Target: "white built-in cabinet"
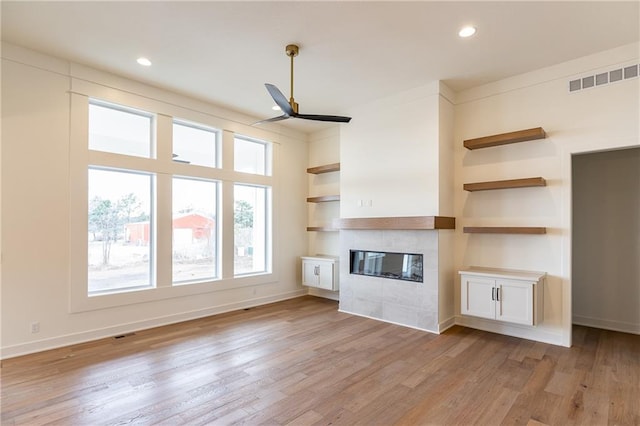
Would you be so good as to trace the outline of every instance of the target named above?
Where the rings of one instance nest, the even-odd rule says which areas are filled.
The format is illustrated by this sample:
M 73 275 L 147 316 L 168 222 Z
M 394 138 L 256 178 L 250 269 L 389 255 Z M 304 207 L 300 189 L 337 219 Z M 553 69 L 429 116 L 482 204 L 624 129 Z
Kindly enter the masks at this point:
M 511 323 L 529 325 L 533 326 L 542 321 L 543 311 L 543 293 L 544 281 L 546 274 L 542 272 L 520 271 L 490 268 L 471 267 L 464 270 L 459 271 L 461 278 L 461 314 Z
M 317 288 L 333 291 L 337 291 L 339 289 L 338 280 L 338 260 L 332 257 L 310 256 L 301 257 L 302 261 L 302 285 Z

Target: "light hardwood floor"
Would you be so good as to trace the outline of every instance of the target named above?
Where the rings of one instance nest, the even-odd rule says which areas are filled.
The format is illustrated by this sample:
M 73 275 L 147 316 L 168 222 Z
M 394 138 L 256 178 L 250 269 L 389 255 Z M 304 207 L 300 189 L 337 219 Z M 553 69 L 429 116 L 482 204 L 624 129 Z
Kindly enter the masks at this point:
M 337 312 L 337 303 L 311 296 L 144 331 L 118 339 L 111 338 L 2 361 L 1 375 L 2 425 L 25 424 L 97 425 L 108 424 L 251 424 L 329 425 L 454 424 L 640 425 L 640 336 L 575 326 L 574 346 L 570 349 L 459 327 L 437 335 Z

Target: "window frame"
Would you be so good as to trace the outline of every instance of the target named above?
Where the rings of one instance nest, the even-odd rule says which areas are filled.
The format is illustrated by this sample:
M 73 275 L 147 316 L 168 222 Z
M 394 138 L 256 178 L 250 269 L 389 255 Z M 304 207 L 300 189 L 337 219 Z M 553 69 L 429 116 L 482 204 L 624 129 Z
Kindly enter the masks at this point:
M 236 273 L 235 268 L 235 249 L 234 252 L 234 267 L 233 274 L 234 278 L 240 278 L 269 273 L 273 270 L 272 259 L 273 248 L 272 225 L 273 208 L 272 203 L 272 190 L 271 186 L 250 184 L 239 182 L 234 182 L 234 210 L 235 208 L 235 186 L 241 186 L 265 189 L 264 198 L 264 205 L 265 215 L 263 219 L 264 221 L 264 245 L 262 249 L 264 252 L 264 259 L 263 259 L 265 266 L 262 271 L 255 271 L 240 273 Z M 234 250 L 235 248 L 235 213 L 234 215 Z M 271 242 L 271 247 L 269 247 L 269 242 Z
M 83 80 L 72 78 L 70 120 L 69 187 L 69 251 L 75 255 L 70 256 L 69 275 L 69 312 L 82 312 L 228 290 L 242 287 L 273 284 L 279 280 L 278 273 L 271 268 L 267 273 L 233 277 L 233 182 L 271 187 L 273 197 L 276 192 L 276 177 L 243 173 L 234 171 L 234 137 L 240 135 L 267 143 L 271 171 L 276 169 L 273 153 L 278 144 L 270 132 L 222 119 L 197 107 L 183 107 L 174 102 L 167 102 Z M 156 261 L 156 287 L 88 297 L 87 276 L 87 244 L 88 168 L 90 166 L 155 173 L 156 196 L 153 207 L 156 212 L 157 241 L 153 251 Z M 173 175 L 219 181 L 219 217 L 220 279 L 184 285 L 173 285 L 171 267 L 166 265 L 171 262 L 171 179 Z M 154 115 L 154 126 L 152 130 L 154 158 L 131 157 L 120 154 L 88 150 L 88 107 L 90 99 L 149 112 Z M 200 124 L 207 128 L 219 129 L 218 150 L 218 168 L 186 165 L 172 161 L 172 125 L 174 119 L 184 122 Z M 270 207 L 272 217 L 270 235 L 269 265 L 273 265 L 273 255 L 276 251 L 272 203 Z
M 173 183 L 175 179 L 204 182 L 214 184 L 215 188 L 215 246 L 214 250 L 215 254 L 215 276 L 203 279 L 185 280 L 176 281 L 172 269 L 172 278 L 171 286 L 176 286 L 191 285 L 208 281 L 218 281 L 221 277 L 221 267 L 222 263 L 221 248 L 222 246 L 221 235 L 220 210 L 221 212 L 220 203 L 221 198 L 220 193 L 221 184 L 219 181 L 188 176 L 172 175 L 172 196 L 173 194 Z M 173 198 L 172 200 L 172 233 L 173 231 Z M 173 256 L 173 244 L 172 247 L 172 266 L 174 261 Z
M 222 131 L 219 129 L 199 123 L 179 118 L 173 117 L 172 124 L 172 133 L 173 131 L 173 126 L 177 124 L 178 125 L 208 132 L 214 133 L 215 137 L 214 146 L 214 153 L 215 157 L 213 166 L 208 166 L 191 164 L 194 166 L 201 167 L 207 167 L 217 169 L 221 168 L 221 156 L 222 152 L 221 147 L 221 135 Z M 172 156 L 175 149 L 172 142 Z M 172 158 L 173 162 L 180 162 Z
M 140 109 L 102 100 L 103 99 L 90 98 L 89 105 L 95 105 L 103 108 L 107 108 L 113 110 L 147 118 L 150 119 L 149 150 L 149 156 L 141 156 L 125 154 L 112 151 L 97 150 L 89 148 L 90 151 L 109 153 L 119 155 L 149 159 L 153 159 L 156 155 L 155 132 L 155 115 L 147 111 Z
M 240 134 L 234 134 L 234 161 L 233 168 L 234 172 L 239 173 L 252 175 L 259 176 L 272 176 L 273 168 L 273 160 L 272 147 L 273 145 L 266 141 L 244 135 Z M 239 171 L 235 169 L 235 144 L 236 140 L 240 140 L 264 146 L 264 174 L 245 172 Z
M 156 286 L 156 275 L 155 273 L 157 260 L 156 253 L 154 249 L 155 245 L 155 220 L 156 212 L 154 208 L 154 204 L 153 199 L 155 183 L 155 174 L 133 170 L 111 168 L 89 165 L 87 169 L 88 173 L 92 170 L 147 176 L 149 179 L 149 257 L 148 274 L 149 282 L 147 286 L 136 286 L 122 287 L 114 290 L 94 291 L 92 292 L 89 287 L 89 279 L 87 279 L 87 293 L 88 297 L 96 297 L 109 294 L 124 293 L 132 291 L 152 289 Z M 88 196 L 87 210 L 91 200 Z

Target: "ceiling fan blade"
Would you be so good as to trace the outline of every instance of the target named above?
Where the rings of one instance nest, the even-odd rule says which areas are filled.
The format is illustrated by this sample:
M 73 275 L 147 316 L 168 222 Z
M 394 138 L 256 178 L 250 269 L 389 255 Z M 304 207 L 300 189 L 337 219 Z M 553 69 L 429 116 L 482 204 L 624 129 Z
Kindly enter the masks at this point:
M 291 106 L 288 102 L 286 98 L 278 88 L 274 85 L 265 82 L 265 86 L 269 93 L 275 102 L 281 109 L 285 115 L 291 116 L 295 114 Z
M 292 114 L 293 117 L 298 118 L 319 121 L 330 122 L 334 122 L 347 123 L 351 121 L 351 117 L 328 115 L 304 114 Z
M 252 124 L 253 125 L 257 125 L 269 122 L 274 122 L 284 120 L 289 118 L 292 117 L 286 114 L 283 114 L 283 115 L 267 119 L 261 120 Z

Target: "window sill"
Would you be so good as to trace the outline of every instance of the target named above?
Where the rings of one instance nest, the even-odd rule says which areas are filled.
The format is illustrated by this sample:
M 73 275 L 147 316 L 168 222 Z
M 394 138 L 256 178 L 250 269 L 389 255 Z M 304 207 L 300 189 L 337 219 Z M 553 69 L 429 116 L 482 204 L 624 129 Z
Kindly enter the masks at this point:
M 277 282 L 279 278 L 273 273 L 265 273 L 226 279 L 222 279 L 206 282 L 140 289 L 136 289 L 115 293 L 88 295 L 85 288 L 83 294 L 72 291 L 70 299 L 69 312 L 74 313 L 86 312 L 95 310 L 113 308 L 127 305 L 152 302 L 176 298 L 236 289 L 246 287 L 265 285 Z M 79 285 L 72 285 L 72 287 L 84 287 Z

